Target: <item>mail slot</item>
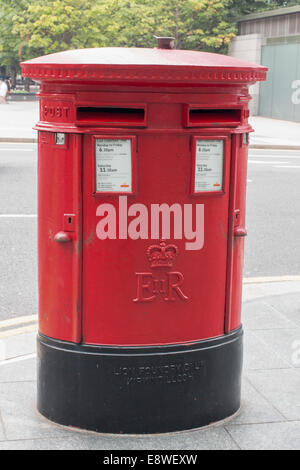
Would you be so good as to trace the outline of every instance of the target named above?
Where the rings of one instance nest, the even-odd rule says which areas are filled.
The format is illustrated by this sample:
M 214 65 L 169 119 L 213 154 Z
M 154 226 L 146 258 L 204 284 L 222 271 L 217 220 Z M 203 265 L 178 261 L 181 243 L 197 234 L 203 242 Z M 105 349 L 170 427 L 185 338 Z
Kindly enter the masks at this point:
M 183 123 L 185 127 L 235 127 L 241 124 L 242 118 L 242 108 L 226 108 L 224 109 L 216 107 L 211 108 L 199 107 L 193 107 L 187 106 L 184 108 Z
M 39 291 L 38 377 L 38 409 L 45 417 L 60 424 L 109 433 L 155 433 L 197 428 L 233 416 L 241 406 L 242 347 L 241 304 L 243 255 L 245 235 L 245 206 L 248 136 L 252 129 L 248 122 L 249 85 L 266 78 L 266 68 L 221 55 L 172 49 L 172 40 L 165 39 L 158 44 L 165 49 L 133 49 L 107 48 L 67 51 L 34 59 L 22 64 L 22 75 L 40 82 L 40 119 L 36 126 L 38 133 L 38 269 Z
M 146 112 L 145 108 L 115 107 L 104 106 L 100 107 L 86 106 L 79 106 L 76 111 L 77 112 L 76 125 L 83 125 L 108 126 L 112 125 L 115 126 L 138 127 L 144 127 L 146 124 Z

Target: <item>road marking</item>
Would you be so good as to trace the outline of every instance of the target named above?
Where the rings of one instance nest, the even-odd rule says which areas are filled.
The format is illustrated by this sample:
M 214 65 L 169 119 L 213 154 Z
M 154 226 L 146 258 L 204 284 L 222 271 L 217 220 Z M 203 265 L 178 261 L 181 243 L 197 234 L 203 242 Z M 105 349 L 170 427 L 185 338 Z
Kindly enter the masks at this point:
M 34 314 L 36 315 L 28 315 L 16 317 L 14 318 L 1 321 L 0 322 L 0 329 L 9 327 L 17 325 L 35 322 L 37 322 L 38 318 L 38 315 Z
M 17 142 L 0 141 L 0 149 L 2 145 L 5 146 L 9 145 L 20 146 L 21 149 L 23 146 L 27 146 L 31 145 L 32 147 L 36 147 L 36 142 L 27 142 L 29 141 L 24 142 L 20 142 L 16 141 Z
M 300 168 L 299 164 L 298 166 L 294 165 L 277 165 L 273 167 L 276 168 L 297 168 L 299 169 Z
M 34 324 L 29 326 L 19 327 L 21 328 L 16 328 L 4 331 L 0 331 L 0 338 L 6 338 L 12 336 L 29 333 L 36 332 L 37 330 L 37 325 L 36 323 Z
M 294 275 L 292 276 L 286 275 L 284 276 L 279 276 L 259 277 L 254 277 L 244 278 L 243 281 L 244 284 L 259 283 L 279 282 L 283 282 L 292 281 L 292 282 L 296 281 L 300 281 L 300 275 Z
M 32 145 L 35 143 L 31 142 L 6 142 L 0 141 L 0 145 L 5 145 L 9 144 L 14 145 Z
M 24 149 L 26 148 L 6 148 L 0 147 L 0 151 L 18 151 L 18 152 L 22 151 L 27 152 L 31 152 L 36 150 L 36 148 Z
M 285 164 L 290 162 L 284 161 L 279 162 L 277 161 L 263 161 L 253 160 L 249 160 L 249 163 L 260 164 L 267 164 L 265 165 L 274 164 Z
M 37 353 L 30 353 L 32 354 L 28 354 L 14 358 L 3 360 L 5 361 L 0 361 L 0 366 L 3 365 L 7 365 L 18 362 L 33 358 L 36 358 Z
M 299 159 L 300 157 L 300 155 L 298 155 L 284 154 L 283 156 L 282 151 L 281 153 L 277 155 L 275 154 L 264 155 L 258 154 L 249 154 L 249 158 L 285 158 L 294 158 Z
M 36 218 L 37 216 L 37 214 L 0 214 L 0 217 L 3 218 Z

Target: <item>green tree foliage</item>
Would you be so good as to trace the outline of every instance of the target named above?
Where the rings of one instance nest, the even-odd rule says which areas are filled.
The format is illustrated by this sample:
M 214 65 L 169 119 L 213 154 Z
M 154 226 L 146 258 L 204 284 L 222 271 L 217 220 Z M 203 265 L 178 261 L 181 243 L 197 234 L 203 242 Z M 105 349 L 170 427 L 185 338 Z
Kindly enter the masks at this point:
M 10 0 L 0 0 L 0 65 L 8 67 L 11 71 L 15 71 L 18 67 L 20 60 L 22 47 L 25 43 L 18 34 L 14 34 L 13 30 L 15 22 L 15 17 L 20 14 L 27 5 L 29 1 L 17 0 L 14 1 Z
M 291 6 L 300 5 L 300 0 L 272 0 L 271 2 L 270 0 L 271 7 L 274 8 L 291 7 Z
M 106 31 L 106 43 L 121 46 L 135 46 L 152 47 L 156 44 L 152 34 L 160 36 L 174 36 L 176 40 L 176 47 L 186 49 L 202 49 L 219 50 L 225 45 L 229 43 L 235 32 L 235 26 L 227 21 L 226 12 L 233 0 L 160 0 L 156 2 L 145 0 L 123 0 L 121 1 L 113 1 L 109 11 L 113 12 L 112 21 Z
M 121 0 L 0 0 L 0 64 L 12 69 L 16 68 L 19 62 L 30 58 L 63 50 L 91 47 L 116 46 L 137 47 L 155 47 L 153 34 L 165 36 L 170 35 L 176 37 L 176 48 L 194 49 L 218 52 L 225 52 L 228 45 L 236 33 L 235 19 L 241 15 L 274 7 L 285 2 L 277 0 Z

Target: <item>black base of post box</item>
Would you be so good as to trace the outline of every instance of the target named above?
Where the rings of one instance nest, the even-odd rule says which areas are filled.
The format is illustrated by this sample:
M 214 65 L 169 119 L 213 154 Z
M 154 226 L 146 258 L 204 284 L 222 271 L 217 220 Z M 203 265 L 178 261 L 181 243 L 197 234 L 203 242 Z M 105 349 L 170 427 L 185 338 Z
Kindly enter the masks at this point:
M 231 416 L 240 408 L 242 361 L 242 328 L 228 335 L 204 341 L 174 345 L 143 347 L 120 347 L 80 345 L 52 339 L 41 335 L 38 336 L 38 410 L 46 417 L 54 422 L 69 426 L 107 433 L 160 433 L 192 429 L 211 424 Z

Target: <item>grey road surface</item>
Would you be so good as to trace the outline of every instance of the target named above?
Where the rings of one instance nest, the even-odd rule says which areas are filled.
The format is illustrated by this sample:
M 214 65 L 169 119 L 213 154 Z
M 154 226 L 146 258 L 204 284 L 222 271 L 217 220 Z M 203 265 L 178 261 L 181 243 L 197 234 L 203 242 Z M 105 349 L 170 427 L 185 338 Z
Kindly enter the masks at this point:
M 251 150 L 249 157 L 248 185 L 247 194 L 247 223 L 248 235 L 246 244 L 244 277 L 295 275 L 300 275 L 300 152 L 286 151 L 273 151 Z M 37 313 L 36 239 L 36 171 L 37 161 L 35 144 L 12 144 L 0 143 L 0 320 L 23 315 L 31 315 Z
M 246 243 L 244 277 L 268 276 L 300 275 L 300 152 L 290 151 L 274 151 L 250 150 L 249 155 L 247 197 L 247 225 L 248 235 Z
M 2 143 L 0 147 L 0 320 L 25 315 L 31 315 L 37 313 L 37 290 L 36 257 L 36 174 L 37 163 L 35 144 L 10 144 Z

